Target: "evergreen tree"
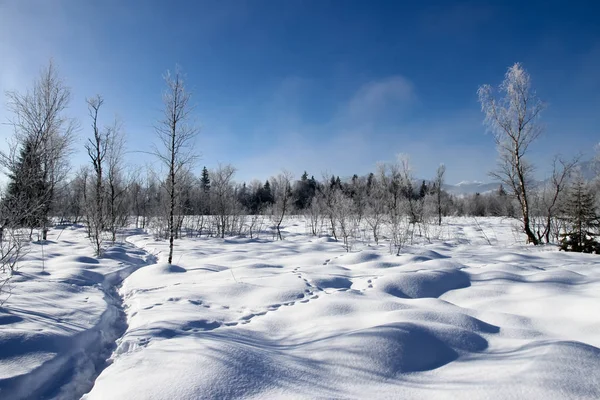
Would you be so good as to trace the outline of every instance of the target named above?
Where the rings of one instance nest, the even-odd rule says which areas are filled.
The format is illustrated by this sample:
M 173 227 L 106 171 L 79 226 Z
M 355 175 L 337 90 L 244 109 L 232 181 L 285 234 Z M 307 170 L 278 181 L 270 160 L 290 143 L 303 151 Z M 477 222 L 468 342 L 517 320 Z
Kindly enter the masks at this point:
M 373 173 L 369 173 L 367 180 L 367 194 L 370 194 L 375 181 L 375 178 Z
M 245 182 L 244 182 L 241 187 L 237 194 L 238 200 L 244 209 L 251 213 L 253 213 L 253 200 Z
M 342 189 L 342 184 L 341 180 L 339 176 L 337 176 L 335 182 L 335 187 L 336 185 L 337 189 L 341 189 L 340 190 Z
M 27 140 L 21 149 L 17 160 L 9 174 L 10 181 L 8 186 L 7 199 L 10 208 L 13 215 L 18 215 L 19 219 L 13 222 L 17 225 L 33 229 L 34 228 L 46 226 L 47 215 L 50 208 L 50 183 L 45 179 L 46 175 L 43 166 L 41 153 L 33 141 Z
M 267 180 L 259 194 L 260 203 L 267 205 L 272 205 L 274 202 L 274 197 L 271 188 L 270 182 Z
M 420 188 L 419 195 L 419 199 L 423 199 L 426 195 L 428 191 L 428 188 L 426 183 L 424 179 Z
M 32 228 L 42 227 L 42 240 L 46 239 L 48 216 L 54 200 L 56 187 L 65 177 L 68 172 L 68 162 L 67 158 L 76 125 L 72 119 L 66 117 L 64 113 L 70 101 L 70 92 L 58 74 L 51 61 L 47 67 L 42 70 L 32 89 L 23 94 L 16 92 L 7 92 L 9 110 L 13 113 L 14 139 L 14 146 L 10 145 L 10 152 L 0 151 L 0 164 L 9 171 L 10 179 L 12 184 L 10 200 L 15 206 L 5 210 L 4 221 L 14 225 L 25 224 Z
M 507 195 L 507 194 L 502 184 L 500 184 L 498 190 L 497 195 L 503 197 Z
M 561 250 L 578 252 L 593 253 L 600 253 L 600 243 L 595 239 L 599 236 L 600 222 L 595 209 L 595 196 L 584 181 L 582 177 L 578 177 L 567 194 L 566 200 L 562 210 L 568 227 L 566 232 L 562 235 L 561 246 Z
M 315 176 L 311 176 L 311 178 L 309 180 L 309 184 L 311 188 L 312 188 L 315 193 L 319 186 L 319 184 L 314 177 Z
M 201 187 L 203 192 L 208 192 L 210 189 L 210 180 L 209 173 L 206 167 L 207 166 L 204 166 L 201 175 L 200 184 L 201 182 Z
M 310 206 L 312 200 L 315 195 L 316 191 L 316 182 L 312 176 L 309 180 L 306 170 L 300 180 L 295 182 L 294 189 L 292 195 L 295 208 L 298 210 L 303 210 Z

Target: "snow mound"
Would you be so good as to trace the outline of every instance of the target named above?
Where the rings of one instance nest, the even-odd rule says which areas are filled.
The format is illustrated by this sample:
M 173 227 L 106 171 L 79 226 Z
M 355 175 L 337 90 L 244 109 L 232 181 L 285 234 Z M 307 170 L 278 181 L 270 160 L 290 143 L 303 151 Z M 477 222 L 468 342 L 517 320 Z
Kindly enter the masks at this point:
M 446 259 L 450 256 L 446 256 L 439 253 L 433 250 L 425 250 L 419 252 L 419 256 L 424 257 L 425 257 L 431 260 L 436 259 Z
M 452 290 L 464 288 L 470 286 L 470 279 L 468 274 L 459 270 L 433 270 L 435 271 L 411 272 L 390 274 L 378 280 L 376 284 L 376 288 L 390 295 L 402 298 L 411 298 L 438 297 L 447 292 Z
M 321 362 L 335 364 L 337 368 L 344 370 L 348 373 L 357 373 L 361 375 L 374 375 L 384 378 L 392 378 L 402 373 L 432 370 L 451 362 L 458 357 L 458 353 L 424 327 L 409 323 L 397 323 L 377 326 L 324 340 L 315 345 L 308 346 L 316 355 Z
M 367 262 L 370 262 L 378 260 L 382 257 L 379 253 L 372 251 L 363 251 L 355 253 L 351 253 L 343 257 L 341 260 L 343 263 L 348 265 L 353 264 L 359 264 Z
M 349 289 L 353 284 L 352 280 L 347 277 L 341 276 L 320 276 L 319 275 L 311 277 L 311 283 L 318 288 L 323 289 Z

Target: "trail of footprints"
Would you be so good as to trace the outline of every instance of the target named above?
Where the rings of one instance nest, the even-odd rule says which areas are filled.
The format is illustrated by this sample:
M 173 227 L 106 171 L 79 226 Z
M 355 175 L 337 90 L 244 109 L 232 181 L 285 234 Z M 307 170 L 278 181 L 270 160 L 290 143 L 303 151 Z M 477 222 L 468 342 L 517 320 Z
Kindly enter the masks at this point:
M 334 292 L 328 293 L 321 288 L 314 285 L 306 278 L 305 278 L 300 270 L 300 267 L 296 267 L 290 272 L 296 275 L 297 278 L 303 280 L 306 286 L 304 294 L 300 295 L 296 301 L 290 301 L 279 304 L 272 304 L 262 311 L 249 313 L 234 321 L 230 321 L 222 323 L 222 326 L 229 327 L 240 325 L 244 325 L 250 323 L 254 318 L 266 315 L 267 313 L 276 311 L 286 307 L 290 307 L 295 305 L 298 303 L 305 304 L 313 300 L 319 299 L 319 293 L 330 294 Z M 198 305 L 202 305 L 203 307 L 210 308 L 210 305 L 205 304 L 200 301 Z M 333 260 L 329 259 L 322 265 L 326 265 Z M 344 291 L 348 289 L 337 289 L 336 291 Z M 333 258 L 334 259 L 341 257 L 341 255 Z M 228 308 L 225 305 L 220 307 Z
M 341 291 L 346 291 L 350 289 L 336 289 L 330 292 L 325 291 L 324 289 L 314 285 L 304 276 L 299 267 L 295 267 L 291 272 L 299 279 L 303 280 L 306 286 L 303 294 L 299 295 L 298 300 L 285 302 L 280 304 L 274 304 L 270 305 L 264 310 L 246 314 L 234 321 L 221 322 L 213 321 L 191 321 L 187 325 L 181 329 L 188 334 L 214 330 L 223 327 L 231 327 L 248 324 L 255 318 L 277 311 L 285 307 L 291 307 L 298 303 L 305 304 L 313 300 L 318 299 L 320 294 L 330 294 Z M 194 305 L 205 308 L 212 308 L 216 307 L 226 309 L 230 306 L 207 303 L 201 300 L 188 300 L 187 301 Z M 137 347 L 144 347 L 150 343 L 150 338 L 145 337 L 137 339 Z M 363 292 L 373 288 L 373 283 L 379 276 L 375 276 L 367 280 L 368 285 L 366 289 L 362 289 Z M 343 256 L 341 255 L 325 261 L 322 265 L 328 265 L 330 262 Z M 181 301 L 182 299 L 176 297 L 167 299 L 167 301 Z M 149 306 L 143 308 L 150 309 L 156 306 L 162 305 L 162 302 Z M 155 290 L 160 288 L 153 288 L 149 290 Z M 245 311 L 241 310 L 238 312 L 242 313 Z M 134 293 L 126 297 L 131 297 Z M 147 290 L 139 290 L 142 292 Z M 138 313 L 136 312 L 132 316 Z
M 290 272 L 295 274 L 298 279 L 303 279 L 307 288 L 305 289 L 304 294 L 300 295 L 299 296 L 297 301 L 290 301 L 279 304 L 273 304 L 269 306 L 265 310 L 244 315 L 236 321 L 226 322 L 222 325 L 231 327 L 240 324 L 242 325 L 247 324 L 256 317 L 259 317 L 267 314 L 267 313 L 279 310 L 283 307 L 289 307 L 293 306 L 297 303 L 307 303 L 312 300 L 318 299 L 319 295 L 314 292 L 323 292 L 322 289 L 315 286 L 301 274 L 303 273 L 299 271 L 300 267 L 296 267 Z
M 288 307 L 293 306 L 297 303 L 301 303 L 304 304 L 319 298 L 319 294 L 316 293 L 330 294 L 341 291 L 346 291 L 350 289 L 336 289 L 332 292 L 328 292 L 321 288 L 312 284 L 308 279 L 304 277 L 299 267 L 296 267 L 290 272 L 296 274 L 297 279 L 303 279 L 307 287 L 304 292 L 304 294 L 300 296 L 298 301 L 291 301 L 280 304 L 269 305 L 265 311 L 251 313 L 242 317 L 237 321 L 233 321 L 224 323 L 225 326 L 235 326 L 239 324 L 246 324 L 256 317 L 265 315 L 269 312 L 277 311 L 283 307 Z M 378 276 L 374 276 L 367 281 L 369 290 L 373 288 L 373 281 L 379 278 Z M 327 266 L 330 262 L 343 256 L 343 254 L 327 260 L 322 264 Z M 368 289 L 363 289 L 362 291 L 366 291 Z

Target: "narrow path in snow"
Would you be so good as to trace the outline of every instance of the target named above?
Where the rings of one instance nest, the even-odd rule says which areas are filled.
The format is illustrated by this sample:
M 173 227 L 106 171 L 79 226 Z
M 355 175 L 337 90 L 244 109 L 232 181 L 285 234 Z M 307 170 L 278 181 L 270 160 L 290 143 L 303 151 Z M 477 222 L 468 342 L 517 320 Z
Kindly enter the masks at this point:
M 102 257 L 93 257 L 85 229 L 79 226 L 65 226 L 49 232 L 53 240 L 32 243 L 18 272 L 14 274 L 11 300 L 0 308 L 0 399 L 77 399 L 91 390 L 101 372 L 109 365 L 117 340 L 128 330 L 123 301 L 119 294 L 119 289 L 125 279 L 138 269 L 156 263 L 156 257 L 128 242 L 117 242 L 107 247 Z
M 99 286 L 105 295 L 105 300 L 110 308 L 112 307 L 115 312 L 111 313 L 114 317 L 108 322 L 106 327 L 101 330 L 109 344 L 109 345 L 102 348 L 96 357 L 91 357 L 95 364 L 95 372 L 91 378 L 91 385 L 83 386 L 77 384 L 77 379 L 75 379 L 61 388 L 62 394 L 66 391 L 71 394 L 74 399 L 79 399 L 87 393 L 93 388 L 95 381 L 105 368 L 111 364 L 120 340 L 127 331 L 128 327 L 127 316 L 125 312 L 124 300 L 119 293 L 122 286 L 127 278 L 134 272 L 141 268 L 155 264 L 157 260 L 156 256 L 130 242 L 125 238 L 126 245 L 119 264 L 124 267 L 106 276 L 103 285 Z M 130 257 L 126 249 L 135 250 L 135 258 Z M 111 253 L 109 249 L 103 256 L 113 258 L 116 256 Z M 75 386 L 71 391 L 69 384 Z M 62 398 L 59 394 L 58 398 Z

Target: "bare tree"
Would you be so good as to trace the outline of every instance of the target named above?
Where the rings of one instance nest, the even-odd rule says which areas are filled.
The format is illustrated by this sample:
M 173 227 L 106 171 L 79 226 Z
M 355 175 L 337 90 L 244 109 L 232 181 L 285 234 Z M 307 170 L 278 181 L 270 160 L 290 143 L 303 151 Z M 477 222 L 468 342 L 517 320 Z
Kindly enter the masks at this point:
M 437 169 L 436 176 L 434 182 L 435 188 L 436 208 L 438 219 L 438 225 L 441 225 L 442 221 L 442 187 L 444 183 L 444 177 L 446 169 L 445 165 L 441 164 Z
M 322 196 L 316 195 L 310 200 L 310 204 L 304 209 L 304 213 L 305 219 L 310 231 L 313 236 L 318 236 L 322 227 L 323 223 L 322 200 Z
M 101 133 L 98 123 L 98 112 L 105 101 L 99 94 L 94 97 L 87 99 L 88 109 L 92 122 L 93 137 L 88 139 L 85 147 L 90 158 L 95 173 L 94 198 L 93 204 L 86 205 L 88 229 L 88 234 L 94 246 L 96 255 L 100 255 L 102 248 L 102 232 L 104 228 L 104 207 L 103 164 L 106 154 L 110 137 L 110 130 L 105 130 Z
M 1 227 L 0 232 L 0 307 L 7 301 L 10 296 L 10 281 L 14 274 L 18 268 L 18 263 L 27 253 L 27 248 L 28 242 L 27 237 L 27 233 L 18 228 L 8 227 L 7 228 Z
M 292 174 L 288 171 L 284 171 L 271 179 L 275 202 L 272 208 L 272 218 L 276 228 L 278 240 L 283 240 L 281 233 L 281 225 L 286 214 L 289 213 L 292 206 L 292 198 L 291 183 L 293 179 Z
M 560 230 L 553 226 L 559 221 L 556 218 L 557 210 L 562 196 L 566 191 L 569 178 L 571 176 L 579 161 L 579 156 L 570 161 L 566 161 L 557 156 L 553 159 L 553 169 L 552 174 L 549 180 L 543 187 L 538 190 L 537 202 L 538 214 L 532 218 L 532 228 L 535 232 L 540 243 L 543 241 L 550 244 L 551 233 L 555 231 L 555 240 L 559 239 L 558 234 Z
M 219 165 L 218 168 L 210 173 L 211 185 L 210 191 L 211 201 L 211 210 L 213 211 L 217 224 L 217 234 L 223 239 L 226 232 L 230 225 L 230 219 L 234 209 L 236 200 L 234 191 L 233 178 L 236 170 L 233 166 L 229 165 Z
M 106 153 L 107 168 L 106 181 L 107 215 L 107 227 L 111 234 L 111 239 L 113 243 L 116 241 L 116 234 L 119 227 L 125 224 L 127 215 L 127 211 L 123 205 L 127 188 L 123 171 L 123 158 L 125 147 L 125 140 L 120 120 L 116 118 L 113 124 L 106 129 L 108 139 Z
M 410 224 L 415 225 L 423 222 L 423 197 L 417 197 L 414 186 L 413 187 L 414 178 L 409 156 L 405 154 L 398 155 L 400 167 L 400 189 L 403 194 L 406 202 Z
M 379 245 L 379 236 L 380 230 L 386 218 L 386 204 L 388 192 L 387 192 L 381 179 L 373 178 L 369 190 L 367 201 L 366 221 L 371 231 L 375 244 Z M 385 171 L 380 169 L 380 173 L 385 175 Z
M 537 97 L 531 86 L 531 79 L 520 63 L 516 63 L 508 69 L 503 82 L 499 88 L 501 98 L 496 98 L 494 91 L 490 85 L 483 85 L 478 90 L 479 100 L 481 104 L 481 108 L 485 115 L 485 122 L 489 130 L 493 135 L 500 156 L 498 169 L 492 172 L 492 176 L 502 181 L 517 199 L 520 205 L 523 228 L 529 242 L 536 245 L 540 242 L 531 228 L 530 219 L 530 208 L 528 192 L 530 188 L 530 177 L 533 167 L 524 159 L 530 145 L 538 138 L 542 131 L 541 127 L 537 122 L 544 105 Z
M 0 152 L 0 162 L 14 178 L 24 178 L 22 182 L 14 182 L 17 193 L 26 189 L 27 202 L 23 207 L 23 212 L 32 213 L 35 208 L 38 215 L 36 219 L 42 230 L 45 241 L 48 219 L 59 183 L 63 182 L 68 170 L 68 156 L 77 124 L 75 120 L 65 117 L 64 113 L 71 99 L 70 90 L 59 76 L 54 64 L 51 60 L 47 67 L 42 70 L 39 78 L 34 84 L 32 89 L 23 94 L 16 92 L 7 92 L 9 110 L 13 113 L 12 124 L 14 128 L 14 137 L 8 153 Z M 19 162 L 19 158 L 26 154 L 27 163 Z M 25 165 L 30 167 L 29 171 L 18 171 Z M 28 182 L 35 178 L 36 182 Z M 34 208 L 32 201 L 37 203 Z M 35 173 L 30 168 L 35 168 Z
M 339 232 L 342 238 L 344 247 L 347 252 L 350 252 L 352 246 L 350 242 L 353 232 L 356 228 L 357 224 L 357 220 L 353 218 L 355 214 L 353 211 L 354 205 L 353 201 L 345 195 L 342 191 L 339 190 L 334 193 L 335 198 L 334 202 L 336 206 L 335 209 L 336 217 L 335 219 L 339 227 Z
M 0 219 L 2 223 L 0 226 L 0 307 L 10 298 L 10 281 L 18 267 L 19 261 L 26 255 L 29 242 L 28 235 L 25 229 L 18 226 L 18 222 L 22 217 L 22 208 L 15 207 L 13 201 L 2 194 L 0 197 Z
M 140 218 L 142 215 L 142 206 L 144 202 L 145 193 L 142 184 L 139 170 L 134 170 L 131 175 L 130 179 L 130 183 L 129 198 L 130 209 L 129 213 L 135 217 L 135 224 L 136 228 L 140 228 Z
M 168 263 L 172 263 L 175 233 L 175 210 L 177 203 L 178 184 L 177 179 L 182 168 L 194 163 L 198 157 L 193 152 L 194 140 L 199 130 L 192 122 L 192 114 L 193 108 L 190 102 L 191 94 L 185 90 L 183 75 L 177 67 L 173 76 L 168 71 L 164 77 L 167 87 L 163 95 L 164 115 L 155 128 L 162 149 L 155 147 L 154 154 L 168 170 L 165 186 L 167 191 L 169 204 L 168 220 L 167 220 L 169 236 L 169 250 Z
M 322 206 L 321 208 L 325 213 L 330 225 L 332 235 L 337 242 L 338 238 L 336 228 L 336 199 L 335 192 L 341 189 L 333 175 L 329 176 L 327 173 L 323 173 L 323 184 L 319 186 L 317 196 L 321 200 Z

